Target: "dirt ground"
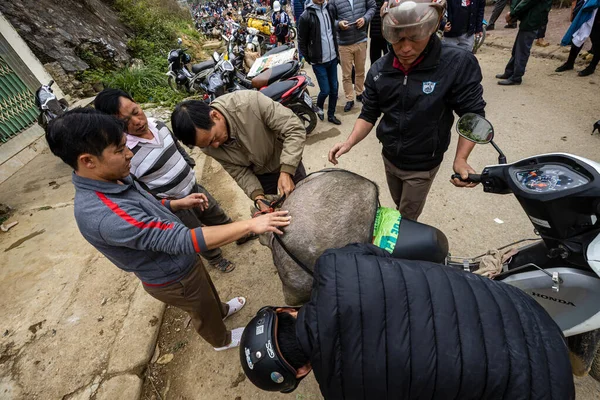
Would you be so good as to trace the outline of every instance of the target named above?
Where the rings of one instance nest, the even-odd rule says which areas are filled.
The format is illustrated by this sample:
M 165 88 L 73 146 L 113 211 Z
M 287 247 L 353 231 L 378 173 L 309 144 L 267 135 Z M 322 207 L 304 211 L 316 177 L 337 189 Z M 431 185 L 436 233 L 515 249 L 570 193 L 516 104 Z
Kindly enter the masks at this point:
M 592 124 L 600 118 L 599 73 L 582 79 L 573 72 L 557 74 L 552 71 L 561 63 L 556 60 L 531 58 L 522 86 L 502 87 L 497 85 L 493 75 L 502 72 L 510 54 L 508 50 L 484 47 L 478 55 L 483 71 L 487 118 L 495 125 L 496 141 L 511 162 L 532 155 L 556 151 L 569 152 L 595 160 L 599 159 L 600 136 L 590 136 Z M 245 377 L 240 366 L 238 350 L 216 353 L 189 328 L 184 326 L 185 314 L 176 309 L 168 307 L 159 336 L 160 355 L 171 353 L 174 357 L 170 363 L 162 365 L 154 363 L 149 365 L 142 399 L 229 399 L 233 400 L 294 398 L 301 400 L 322 399 L 313 375 L 306 378 L 293 395 L 260 392 Z M 533 227 L 513 197 L 486 194 L 478 187 L 470 190 L 455 188 L 448 182 L 456 141 L 455 137 L 432 189 L 421 221 L 438 227 L 448 235 L 453 255 L 474 255 L 519 239 L 533 236 Z M 230 328 L 243 326 L 261 306 L 283 304 L 281 286 L 268 249 L 255 241 L 241 246 L 229 245 L 224 248 L 224 254 L 236 263 L 237 269 L 228 275 L 212 270 L 211 274 L 224 302 L 236 295 L 247 296 L 248 305 L 225 324 Z M 340 127 L 320 122 L 315 133 L 309 138 L 304 153 L 304 162 L 309 173 L 329 166 L 326 153 L 333 144 L 346 138 L 359 112 L 358 106 L 348 113 L 342 111 L 344 101 L 340 101 L 337 116 L 344 122 Z M 340 160 L 339 167 L 354 171 L 378 183 L 381 189 L 382 206 L 393 206 L 386 186 L 380 145 L 373 133 Z M 246 218 L 250 202 L 216 161 L 207 159 L 204 167 L 202 182 L 221 203 L 234 219 Z M 497 154 L 491 146 L 477 146 L 469 160 L 474 169 L 480 170 L 487 164 L 496 164 Z M 600 384 L 589 378 L 576 379 L 578 399 L 587 400 L 598 399 Z M 311 93 L 316 96 L 317 88 L 312 88 Z

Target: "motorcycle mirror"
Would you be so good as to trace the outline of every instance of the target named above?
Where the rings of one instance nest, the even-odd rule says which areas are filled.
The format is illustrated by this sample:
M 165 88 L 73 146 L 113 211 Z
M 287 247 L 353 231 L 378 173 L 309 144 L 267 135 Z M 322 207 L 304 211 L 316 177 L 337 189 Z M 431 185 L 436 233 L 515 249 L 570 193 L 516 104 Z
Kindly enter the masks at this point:
M 213 54 L 213 58 L 215 62 L 218 62 L 220 58 L 220 57 L 219 53 L 215 51 Z
M 485 118 L 477 114 L 471 113 L 467 113 L 458 120 L 456 128 L 459 134 L 464 138 L 475 143 L 482 144 L 490 143 L 499 154 L 498 161 L 499 164 L 506 164 L 507 160 L 501 149 L 493 142 L 494 134 L 494 130 L 492 124 Z
M 492 142 L 494 135 L 493 125 L 483 117 L 477 114 L 471 113 L 467 113 L 458 120 L 456 128 L 459 134 L 467 140 L 480 144 L 486 144 Z
M 177 41 L 178 45 L 181 45 L 182 43 L 183 42 L 181 38 L 178 38 Z

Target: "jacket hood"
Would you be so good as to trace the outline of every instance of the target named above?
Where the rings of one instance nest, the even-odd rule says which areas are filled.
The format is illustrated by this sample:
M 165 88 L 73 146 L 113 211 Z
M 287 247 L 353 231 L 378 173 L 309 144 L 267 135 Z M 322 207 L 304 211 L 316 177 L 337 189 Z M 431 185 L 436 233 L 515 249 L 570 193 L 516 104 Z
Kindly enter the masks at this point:
M 116 183 L 103 181 L 82 177 L 73 172 L 72 177 L 72 181 L 76 189 L 80 189 L 100 192 L 103 193 L 108 193 L 115 194 L 124 192 L 130 188 L 133 184 L 133 178 L 129 175 L 121 180 L 124 184 L 118 184 Z
M 306 8 L 322 9 L 320 8 L 323 7 L 327 6 L 328 2 L 326 1 L 321 5 L 316 4 L 311 0 L 307 0 L 306 4 Z

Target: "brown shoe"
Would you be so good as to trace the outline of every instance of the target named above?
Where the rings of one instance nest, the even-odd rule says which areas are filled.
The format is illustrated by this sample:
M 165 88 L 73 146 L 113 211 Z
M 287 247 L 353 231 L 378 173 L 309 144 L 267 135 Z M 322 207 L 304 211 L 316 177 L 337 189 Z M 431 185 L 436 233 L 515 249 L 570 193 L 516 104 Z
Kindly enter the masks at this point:
M 546 39 L 542 38 L 540 38 L 536 40 L 535 45 L 541 47 L 547 47 L 551 44 L 548 42 L 544 40 Z

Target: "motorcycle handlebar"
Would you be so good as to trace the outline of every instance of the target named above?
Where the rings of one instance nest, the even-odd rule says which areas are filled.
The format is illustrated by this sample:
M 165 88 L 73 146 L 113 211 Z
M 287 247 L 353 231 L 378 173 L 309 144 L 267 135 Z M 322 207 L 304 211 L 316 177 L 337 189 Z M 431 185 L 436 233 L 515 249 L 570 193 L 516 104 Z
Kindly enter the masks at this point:
M 51 80 L 48 85 L 50 87 L 56 82 L 53 80 Z
M 469 174 L 467 179 L 462 179 L 461 175 L 456 173 L 451 176 L 451 179 L 458 179 L 461 181 L 471 183 L 480 183 L 481 181 L 481 175 L 479 174 Z

